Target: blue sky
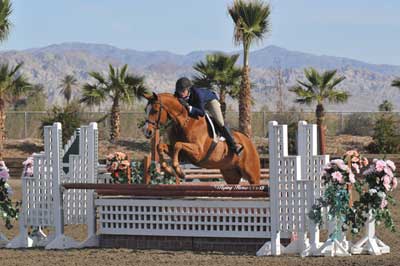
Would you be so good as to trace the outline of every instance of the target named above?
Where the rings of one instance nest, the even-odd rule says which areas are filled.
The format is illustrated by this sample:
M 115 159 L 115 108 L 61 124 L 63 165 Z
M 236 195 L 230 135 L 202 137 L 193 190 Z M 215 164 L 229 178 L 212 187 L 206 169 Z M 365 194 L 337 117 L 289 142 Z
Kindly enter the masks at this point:
M 112 44 L 120 48 L 151 51 L 165 50 L 181 54 L 196 50 L 214 50 L 231 51 L 241 49 L 234 46 L 232 38 L 233 25 L 226 8 L 233 0 L 34 0 L 13 0 L 14 12 L 12 16 L 13 28 L 9 39 L 1 45 L 1 50 L 17 49 L 18 50 L 71 41 Z M 272 30 L 263 42 L 252 48 L 258 49 L 271 44 L 298 51 L 353 58 L 372 63 L 400 65 L 400 0 L 337 0 L 333 1 L 323 0 L 271 0 L 272 12 L 271 20 Z

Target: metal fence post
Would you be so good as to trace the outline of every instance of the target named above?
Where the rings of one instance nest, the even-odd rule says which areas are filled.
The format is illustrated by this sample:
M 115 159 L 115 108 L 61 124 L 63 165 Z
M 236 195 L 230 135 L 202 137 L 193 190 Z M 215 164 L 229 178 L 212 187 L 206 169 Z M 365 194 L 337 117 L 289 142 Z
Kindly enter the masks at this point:
M 267 136 L 266 123 L 266 113 L 267 112 L 263 111 L 262 119 L 263 131 L 263 136 L 261 137 L 265 137 Z
M 26 140 L 27 136 L 27 113 L 25 110 L 24 115 L 24 137 Z

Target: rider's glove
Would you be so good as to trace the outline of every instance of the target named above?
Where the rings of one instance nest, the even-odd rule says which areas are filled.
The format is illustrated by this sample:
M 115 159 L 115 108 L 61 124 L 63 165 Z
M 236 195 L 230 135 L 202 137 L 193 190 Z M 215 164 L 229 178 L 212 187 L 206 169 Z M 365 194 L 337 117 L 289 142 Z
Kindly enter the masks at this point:
M 188 108 L 191 106 L 188 104 L 188 102 L 181 98 L 179 98 L 179 102 L 187 109 L 189 110 L 190 109 L 192 108 Z

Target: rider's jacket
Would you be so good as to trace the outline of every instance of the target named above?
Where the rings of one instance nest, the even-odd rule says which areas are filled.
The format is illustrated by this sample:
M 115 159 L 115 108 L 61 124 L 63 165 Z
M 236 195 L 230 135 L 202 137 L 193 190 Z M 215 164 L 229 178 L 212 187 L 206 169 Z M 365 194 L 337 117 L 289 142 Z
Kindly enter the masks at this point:
M 205 114 L 205 106 L 209 101 L 214 100 L 214 99 L 219 100 L 217 94 L 214 92 L 208 89 L 204 88 L 197 88 L 191 87 L 190 90 L 190 95 L 188 101 L 189 105 L 193 106 L 190 109 L 189 115 L 193 117 L 204 116 Z

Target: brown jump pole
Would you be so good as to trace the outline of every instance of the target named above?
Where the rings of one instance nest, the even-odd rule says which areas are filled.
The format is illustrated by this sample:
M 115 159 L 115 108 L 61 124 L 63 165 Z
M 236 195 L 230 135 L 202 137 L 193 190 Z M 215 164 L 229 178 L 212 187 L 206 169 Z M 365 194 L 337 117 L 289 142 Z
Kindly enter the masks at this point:
M 260 198 L 267 198 L 267 193 L 263 191 L 194 191 L 190 190 L 184 191 L 168 191 L 159 190 L 155 191 L 127 190 L 123 190 L 125 191 L 106 189 L 107 190 L 99 189 L 95 191 L 100 195 L 107 196 L 129 196 L 152 197 L 228 197 L 241 198 L 245 197 Z
M 151 179 L 150 172 L 151 160 L 150 156 L 146 155 L 145 157 L 144 155 L 143 165 L 144 163 L 144 168 L 143 172 L 144 178 L 144 184 L 150 184 Z
M 219 185 L 215 186 L 197 185 L 187 185 L 183 184 L 179 185 L 166 185 L 164 184 L 156 185 L 134 184 L 136 185 L 128 184 L 104 184 L 82 183 L 67 183 L 62 185 L 66 189 L 89 189 L 104 190 L 127 191 L 178 191 L 236 191 L 240 192 L 251 191 L 268 191 L 268 186 L 258 185 L 246 185 L 242 186 L 238 185 Z
M 159 156 L 157 146 L 160 141 L 160 134 L 159 129 L 156 129 L 153 138 L 151 140 L 151 160 L 157 162 L 159 162 Z

